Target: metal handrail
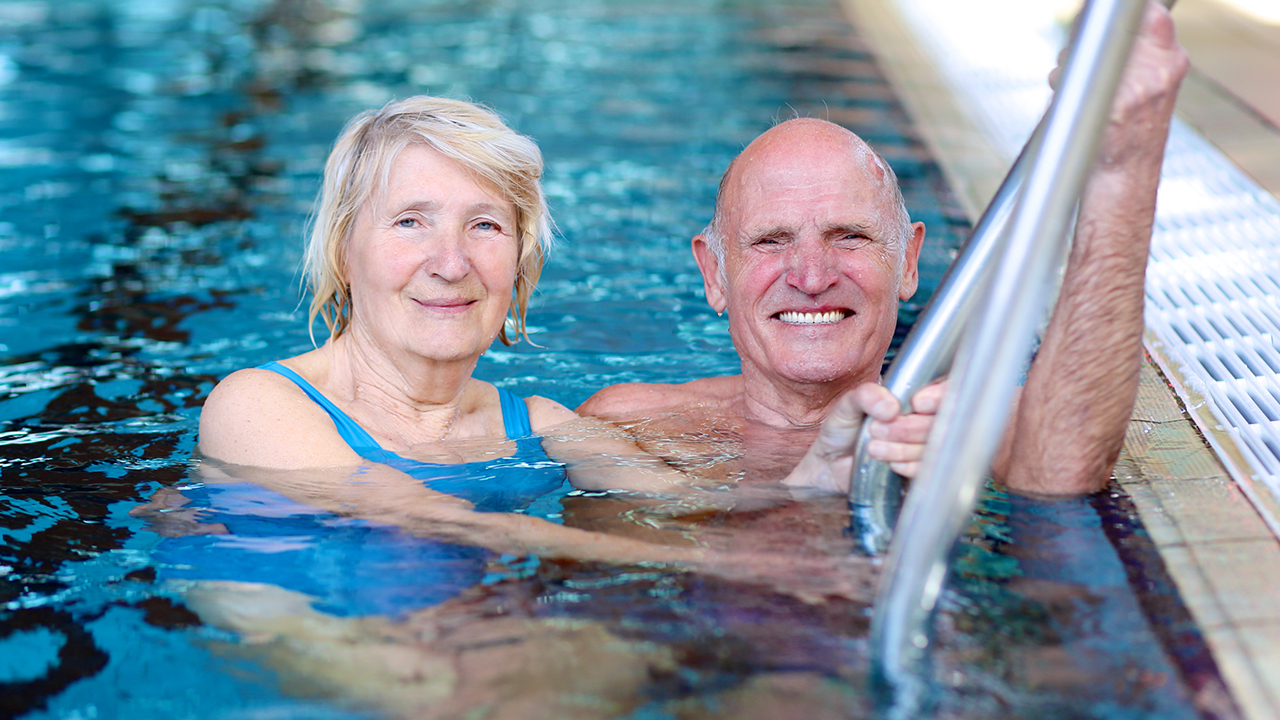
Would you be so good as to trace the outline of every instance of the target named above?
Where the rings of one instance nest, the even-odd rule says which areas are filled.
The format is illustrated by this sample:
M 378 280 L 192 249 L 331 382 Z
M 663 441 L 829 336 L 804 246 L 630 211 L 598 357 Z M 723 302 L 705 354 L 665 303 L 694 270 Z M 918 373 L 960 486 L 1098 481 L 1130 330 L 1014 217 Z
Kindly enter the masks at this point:
M 1048 303 L 1040 289 L 1050 280 L 1089 167 L 1093 159 L 1123 67 L 1142 16 L 1145 0 L 1089 0 L 1081 15 L 1060 86 L 1047 113 L 1043 133 L 1030 148 L 1034 158 L 1024 180 L 1008 225 L 1008 250 L 994 274 L 983 313 L 965 333 L 918 479 L 913 484 L 891 543 L 871 625 L 873 680 L 891 693 L 890 716 L 914 715 L 927 696 L 926 673 L 929 623 L 947 571 L 947 554 L 968 520 L 999 443 L 1018 378 Z
M 900 347 L 897 355 L 882 379 L 882 383 L 899 401 L 904 412 L 910 412 L 911 398 L 915 392 L 945 373 L 951 365 L 967 319 L 971 317 L 983 296 L 982 289 L 988 285 L 994 260 L 1002 255 L 1008 235 L 1005 231 L 1033 154 L 1028 150 L 1038 143 L 1045 124 L 1043 118 L 1013 165 L 963 247 Z M 881 555 L 887 550 L 901 502 L 901 480 L 886 463 L 871 458 L 866 450 L 870 438 L 869 423 L 864 423 L 856 441 L 854 468 L 850 482 L 849 497 L 853 514 L 853 533 L 863 553 L 874 556 Z

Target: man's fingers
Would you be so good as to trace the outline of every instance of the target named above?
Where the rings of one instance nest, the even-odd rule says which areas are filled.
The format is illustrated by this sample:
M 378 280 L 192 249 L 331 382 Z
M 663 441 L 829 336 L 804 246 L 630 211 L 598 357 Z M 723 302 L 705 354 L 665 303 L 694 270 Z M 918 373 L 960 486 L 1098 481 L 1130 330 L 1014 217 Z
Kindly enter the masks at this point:
M 922 462 L 914 462 L 890 463 L 889 466 L 894 472 L 908 478 L 914 478 L 918 476 L 922 466 Z
M 867 450 L 869 455 L 879 461 L 891 463 L 917 462 L 922 459 L 925 445 L 921 444 L 888 442 L 880 440 L 873 440 L 868 443 Z
M 1169 9 L 1160 3 L 1153 1 L 1148 2 L 1144 17 L 1142 31 L 1146 34 L 1159 46 L 1165 49 L 1173 49 L 1177 47 L 1175 25 Z
M 814 448 L 827 459 L 848 455 L 853 449 L 865 418 L 872 418 L 870 430 L 873 436 L 895 443 L 924 443 L 933 420 L 930 415 L 899 415 L 901 407 L 897 399 L 884 387 L 869 382 L 840 397 L 822 424 Z M 929 398 L 937 393 L 931 386 L 921 391 L 925 396 L 925 404 L 935 403 Z
M 852 396 L 861 412 L 875 419 L 887 422 L 896 418 L 901 410 L 900 403 L 887 388 L 873 383 L 867 383 L 856 388 L 853 392 L 846 394 L 845 398 Z
M 927 441 L 934 419 L 933 415 L 919 415 L 913 414 L 900 417 L 890 423 L 886 423 L 872 420 L 869 429 L 871 437 L 875 439 L 901 443 L 913 443 L 922 444 Z
M 911 398 L 912 413 L 929 415 L 936 414 L 948 387 L 948 381 L 944 378 L 931 383 L 918 391 Z

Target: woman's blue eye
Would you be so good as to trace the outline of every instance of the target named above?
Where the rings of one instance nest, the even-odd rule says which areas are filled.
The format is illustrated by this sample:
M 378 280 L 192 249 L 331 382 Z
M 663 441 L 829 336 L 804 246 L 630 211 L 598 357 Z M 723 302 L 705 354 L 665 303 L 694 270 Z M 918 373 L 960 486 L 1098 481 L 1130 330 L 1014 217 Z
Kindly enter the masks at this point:
M 480 230 L 494 230 L 498 228 L 494 223 L 487 221 L 481 221 L 476 224 L 476 228 Z
M 397 221 L 397 225 L 401 227 L 407 228 L 415 226 L 417 221 L 413 218 L 403 218 Z

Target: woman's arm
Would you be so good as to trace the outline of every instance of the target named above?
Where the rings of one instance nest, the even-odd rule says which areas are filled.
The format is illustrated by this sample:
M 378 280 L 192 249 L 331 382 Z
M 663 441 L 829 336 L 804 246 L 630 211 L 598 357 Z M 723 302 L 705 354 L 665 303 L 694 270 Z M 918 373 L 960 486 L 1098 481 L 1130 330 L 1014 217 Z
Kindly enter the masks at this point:
M 420 537 L 479 547 L 500 553 L 615 564 L 658 564 L 689 569 L 735 579 L 766 583 L 782 591 L 805 596 L 832 595 L 867 601 L 874 590 L 875 563 L 859 557 L 803 557 L 779 553 L 722 553 L 700 547 L 662 545 L 619 536 L 562 526 L 539 518 L 512 513 L 476 512 L 466 500 L 427 489 L 421 482 L 387 466 L 369 463 L 354 467 L 313 468 L 302 470 L 277 470 L 230 465 L 206 460 L 198 470 L 206 482 L 250 481 L 298 501 L 338 514 L 393 525 Z
M 714 490 L 699 487 L 699 480 L 676 468 L 639 446 L 633 436 L 617 425 L 595 417 L 584 417 L 553 401 L 535 397 L 528 400 L 535 429 L 542 437 L 542 445 L 550 458 L 565 464 L 571 483 L 578 489 L 627 492 L 632 505 L 657 515 L 678 516 L 721 510 L 757 510 L 791 501 L 791 494 L 780 488 L 759 486 L 726 488 L 719 482 Z

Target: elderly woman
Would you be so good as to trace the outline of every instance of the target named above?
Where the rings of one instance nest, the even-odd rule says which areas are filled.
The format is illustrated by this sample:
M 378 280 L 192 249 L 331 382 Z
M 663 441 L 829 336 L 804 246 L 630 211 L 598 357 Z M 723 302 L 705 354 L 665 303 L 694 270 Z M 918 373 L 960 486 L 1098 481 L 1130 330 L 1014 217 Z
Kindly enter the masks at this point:
M 327 163 L 321 200 L 305 258 L 312 293 L 311 319 L 321 315 L 330 329 L 330 340 L 314 351 L 228 376 L 213 390 L 204 407 L 199 432 L 202 453 L 230 463 L 283 469 L 388 464 L 420 479 L 429 479 L 437 466 L 415 460 L 414 447 L 464 438 L 520 438 L 576 416 L 568 409 L 544 398 L 519 399 L 471 376 L 479 358 L 497 337 L 508 344 L 524 331 L 524 316 L 550 239 L 549 218 L 540 184 L 541 156 L 534 142 L 505 127 L 494 114 L 467 102 L 416 96 L 354 118 L 343 131 Z M 518 446 L 516 453 L 538 453 L 535 443 Z
M 343 130 L 327 162 L 319 205 L 306 253 L 307 276 L 313 296 L 309 317 L 322 316 L 331 333 L 326 343 L 308 353 L 229 374 L 209 395 L 201 416 L 199 449 L 206 458 L 205 476 L 223 472 L 314 507 L 408 528 L 418 535 L 492 550 L 626 561 L 650 558 L 651 548 L 572 529 L 528 515 L 516 515 L 540 498 L 567 487 L 564 466 L 548 459 L 536 434 L 578 416 L 557 402 L 535 397 L 524 400 L 471 376 L 479 358 L 497 338 L 508 344 L 525 332 L 525 313 L 550 241 L 550 223 L 540 181 L 543 161 L 534 142 L 506 127 L 494 113 L 467 102 L 422 96 L 409 98 L 357 116 Z

